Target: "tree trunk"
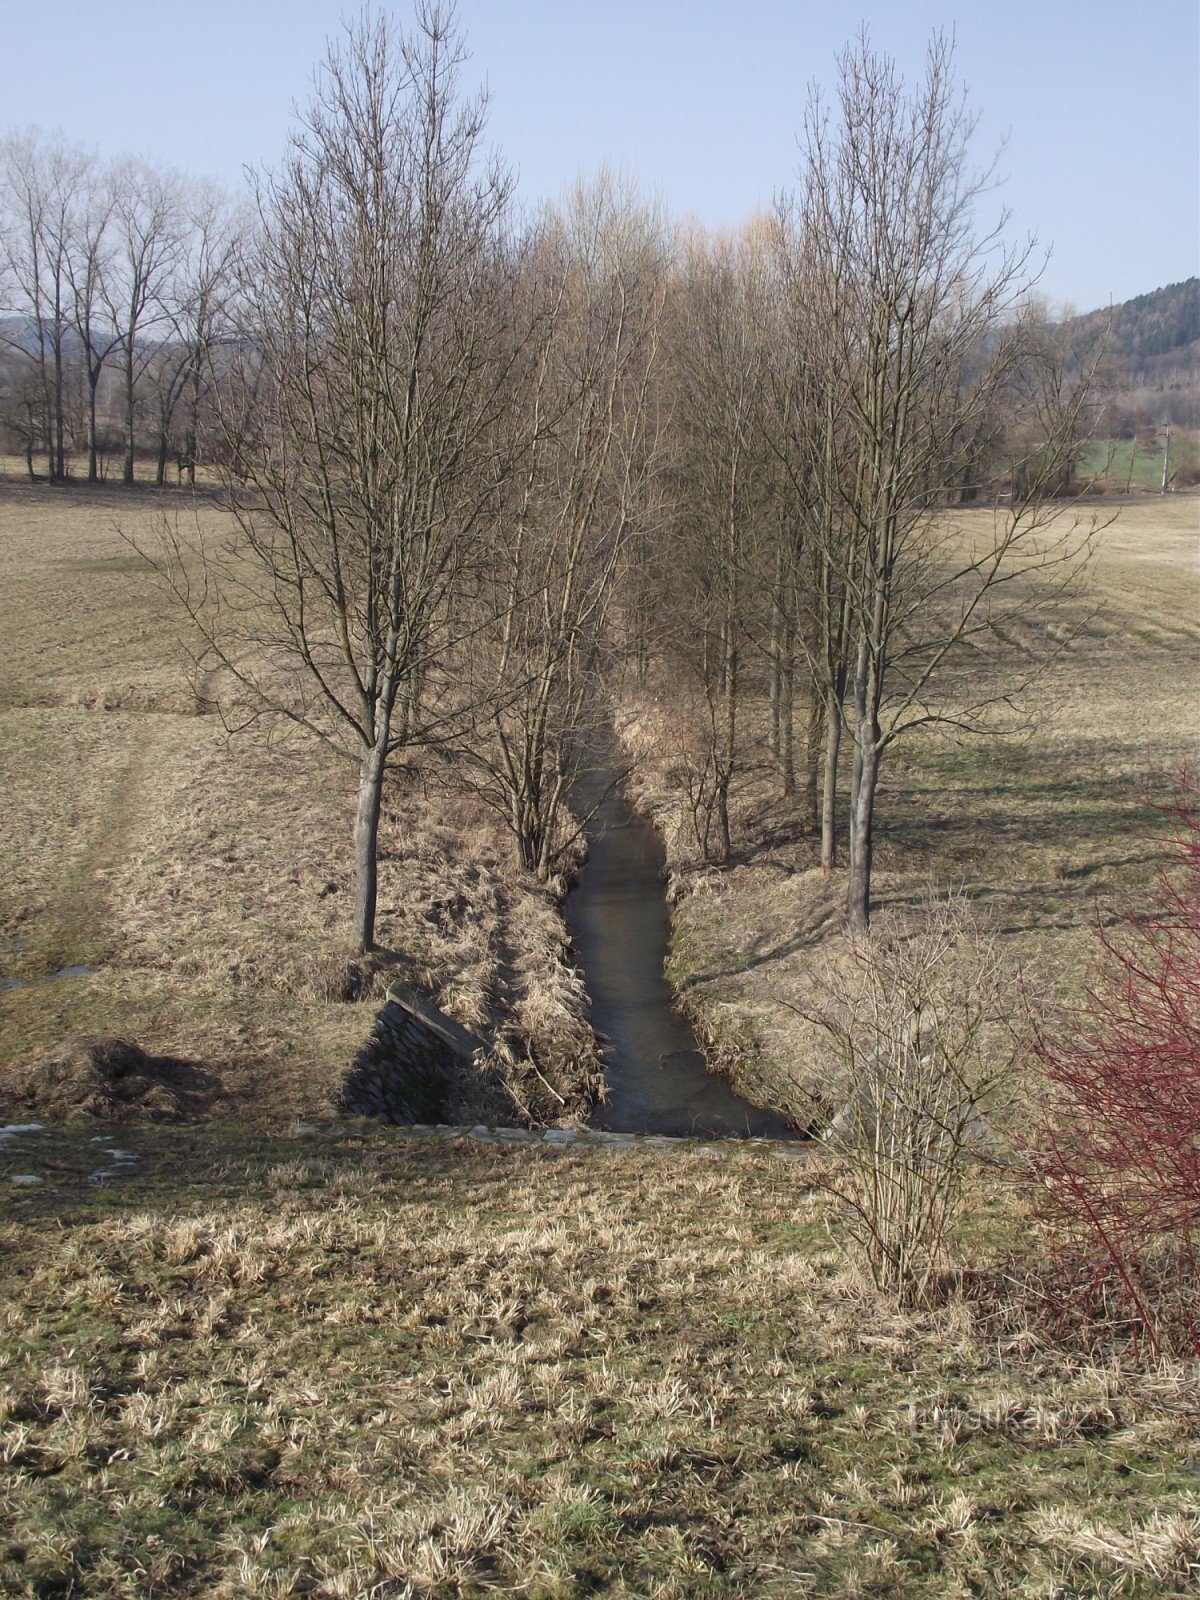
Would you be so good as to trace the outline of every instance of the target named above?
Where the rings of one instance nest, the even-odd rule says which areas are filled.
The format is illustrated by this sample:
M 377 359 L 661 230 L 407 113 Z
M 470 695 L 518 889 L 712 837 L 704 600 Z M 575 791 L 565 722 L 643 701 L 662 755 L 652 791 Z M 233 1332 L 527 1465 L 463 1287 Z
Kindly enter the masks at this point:
M 769 649 L 769 722 L 768 745 L 772 754 L 779 759 L 782 746 L 781 724 L 782 712 L 785 617 L 782 598 L 783 590 L 782 550 L 777 546 L 775 556 L 775 572 L 771 603 L 771 623 Z
M 795 792 L 794 679 L 794 666 L 789 646 L 781 674 L 779 775 L 781 798 L 791 799 Z
M 123 483 L 131 486 L 134 482 L 134 378 L 132 344 L 127 356 L 125 367 L 125 453 L 123 471 Z
M 856 739 L 856 764 L 858 779 L 853 806 L 847 910 L 849 927 L 854 934 L 864 933 L 869 929 L 873 842 L 873 812 L 881 752 L 878 742 L 874 738 Z
M 195 489 L 196 460 L 198 444 L 199 388 L 199 368 L 198 358 L 191 377 L 191 394 L 185 438 L 186 468 L 190 488 Z
M 722 634 L 723 657 L 722 666 L 722 688 L 723 692 L 721 745 L 717 768 L 717 797 L 721 864 L 728 864 L 732 851 L 728 801 L 728 793 L 736 758 L 739 651 L 734 643 L 734 625 L 731 615 L 727 617 Z
M 843 717 L 840 699 L 835 690 L 827 689 L 825 754 L 821 806 L 821 869 L 828 872 L 837 864 L 837 780 L 843 725 Z
M 728 800 L 729 774 L 725 773 L 718 777 L 716 787 L 716 807 L 719 838 L 717 864 L 728 865 L 732 854 L 732 842 Z
M 53 484 L 57 482 L 57 476 L 54 440 L 53 405 L 50 396 L 49 386 L 47 386 L 45 409 L 45 445 L 47 464 L 47 473 L 48 481 Z
M 163 487 L 165 483 L 165 476 L 168 451 L 168 441 L 166 429 L 161 429 L 159 437 L 155 474 L 155 482 L 157 487 Z
M 356 881 L 352 932 L 355 948 L 362 954 L 373 949 L 377 903 L 378 851 L 378 835 L 388 738 L 386 728 L 362 760 L 354 838 Z
M 814 683 L 809 690 L 809 711 L 805 742 L 805 789 L 803 826 L 806 833 L 813 834 L 819 830 L 821 812 L 819 799 L 822 744 L 824 740 L 825 705 L 823 697 Z
M 96 400 L 100 369 L 93 373 L 89 367 L 88 378 L 87 444 L 87 482 L 92 485 L 98 481 L 98 460 L 96 415 L 97 405 Z
M 66 478 L 65 451 L 65 429 L 64 380 L 61 337 L 55 343 L 55 378 L 54 383 L 55 405 L 55 481 L 63 482 Z

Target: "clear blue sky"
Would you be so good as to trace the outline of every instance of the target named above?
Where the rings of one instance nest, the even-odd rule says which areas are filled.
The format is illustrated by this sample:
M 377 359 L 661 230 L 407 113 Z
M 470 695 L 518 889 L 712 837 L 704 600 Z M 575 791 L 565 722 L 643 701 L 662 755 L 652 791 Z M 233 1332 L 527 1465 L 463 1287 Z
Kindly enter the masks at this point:
M 518 171 L 525 200 L 555 194 L 578 173 L 623 162 L 678 215 L 692 213 L 711 225 L 736 224 L 792 181 L 806 84 L 833 82 L 835 52 L 866 22 L 875 43 L 915 76 L 931 29 L 954 28 L 959 71 L 982 118 L 978 149 L 984 155 L 1005 136 L 1003 199 L 1017 223 L 1054 249 L 1041 286 L 1051 300 L 1088 310 L 1200 271 L 1200 25 L 1196 0 L 1164 0 L 1147 7 L 1104 0 L 980 0 L 974 4 L 824 0 L 460 0 L 459 10 L 473 53 L 471 72 L 491 86 L 491 137 Z M 209 0 L 201 6 L 158 1 L 0 0 L 0 130 L 36 123 L 111 154 L 136 151 L 191 172 L 237 183 L 243 164 L 271 163 L 283 149 L 292 104 L 305 100 L 328 34 L 338 32 L 343 7 L 309 0 Z

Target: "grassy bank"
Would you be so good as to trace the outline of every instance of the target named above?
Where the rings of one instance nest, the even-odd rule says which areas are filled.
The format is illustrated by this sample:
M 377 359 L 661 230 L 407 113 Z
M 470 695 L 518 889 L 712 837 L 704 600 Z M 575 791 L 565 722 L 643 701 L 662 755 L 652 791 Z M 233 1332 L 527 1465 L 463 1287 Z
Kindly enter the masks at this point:
M 585 1103 L 594 1057 L 580 987 L 567 961 L 563 926 L 552 898 L 512 868 L 508 845 L 490 812 L 438 788 L 436 769 L 399 771 L 387 797 L 381 837 L 379 938 L 385 972 L 364 972 L 348 954 L 355 771 L 312 741 L 226 736 L 215 710 L 220 681 L 191 667 L 180 622 L 155 575 L 121 534 L 152 546 L 160 510 L 221 523 L 214 503 L 139 490 L 33 487 L 0 481 L 0 776 L 5 844 L 0 872 L 0 977 L 13 984 L 0 994 L 0 1109 L 16 1110 L 27 1069 L 68 1034 L 120 1033 L 152 1052 L 191 1059 L 204 1069 L 209 1110 L 276 1126 L 290 1117 L 320 1113 L 366 1034 L 388 975 L 419 985 L 459 1021 L 492 1037 L 513 1060 L 513 1083 L 535 1116 L 552 1119 Z M 520 1066 L 532 1049 L 555 1094 Z
M 1195 1383 L 1169 1364 L 1140 1375 L 1056 1351 L 1035 1328 L 958 1300 L 929 1316 L 898 1316 L 847 1271 L 829 1236 L 838 1221 L 805 1188 L 805 1169 L 760 1155 L 673 1159 L 656 1153 L 443 1147 L 357 1127 L 274 1139 L 215 1124 L 192 1130 L 121 1130 L 130 1174 L 90 1186 L 95 1130 L 30 1136 L 0 1154 L 0 1169 L 45 1176 L 5 1201 L 0 1307 L 0 1592 L 16 1596 L 401 1596 L 666 1597 L 1181 1595 L 1200 1569 Z M 990 1206 L 981 1196 L 977 1260 L 988 1264 Z
M 1002 958 L 1032 968 L 1039 996 L 1075 990 L 1093 947 L 1095 927 L 1144 897 L 1156 869 L 1164 824 L 1146 793 L 1167 794 L 1170 770 L 1200 755 L 1200 620 L 1197 546 L 1200 500 L 1180 496 L 1129 502 L 1100 534 L 1086 590 L 1057 622 L 1068 642 L 1021 706 L 1021 728 L 1004 739 L 920 731 L 888 752 L 877 807 L 875 895 L 881 920 L 913 904 L 930 882 L 963 888 L 995 930 Z M 720 872 L 703 866 L 671 771 L 674 753 L 672 697 L 653 685 L 627 696 L 621 721 L 626 745 L 636 761 L 635 789 L 664 831 L 676 902 L 672 977 L 714 1051 L 750 1097 L 791 1108 L 802 1120 L 813 1109 L 809 1089 L 820 1076 L 813 1032 L 788 1004 L 805 1007 L 839 951 L 844 877 L 819 871 L 817 842 L 800 831 L 800 803 L 778 800 L 765 746 L 765 708 L 749 705 L 743 759 L 733 791 L 735 861 Z M 969 669 L 971 674 L 1018 672 L 1047 641 L 1015 628 Z

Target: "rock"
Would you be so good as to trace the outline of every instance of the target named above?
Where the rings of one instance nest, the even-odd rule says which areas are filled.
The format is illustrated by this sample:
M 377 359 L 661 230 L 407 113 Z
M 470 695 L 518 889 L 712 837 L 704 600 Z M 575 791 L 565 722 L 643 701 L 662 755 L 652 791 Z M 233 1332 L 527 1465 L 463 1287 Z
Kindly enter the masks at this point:
M 9 1142 L 19 1138 L 24 1135 L 41 1131 L 44 1125 L 40 1123 L 29 1123 L 25 1124 L 14 1124 L 0 1127 L 0 1144 Z

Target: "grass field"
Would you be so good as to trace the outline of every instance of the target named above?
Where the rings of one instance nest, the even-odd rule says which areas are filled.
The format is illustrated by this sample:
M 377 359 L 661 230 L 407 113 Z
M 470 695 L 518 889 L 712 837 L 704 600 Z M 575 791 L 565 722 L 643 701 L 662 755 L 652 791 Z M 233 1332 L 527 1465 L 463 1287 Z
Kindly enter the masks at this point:
M 1100 532 L 1086 588 L 1056 623 L 1068 642 L 1020 708 L 1021 730 L 1002 739 L 920 731 L 887 752 L 877 808 L 875 895 L 881 921 L 913 904 L 930 884 L 963 889 L 996 932 L 1001 958 L 1030 967 L 1039 996 L 1075 992 L 1092 951 L 1097 924 L 1143 902 L 1158 866 L 1164 822 L 1150 800 L 1169 796 L 1171 771 L 1200 758 L 1200 497 L 1129 500 Z M 626 710 L 626 739 L 641 761 L 636 782 L 663 827 L 676 883 L 674 975 L 690 1007 L 749 1091 L 806 1117 L 813 1110 L 808 1090 L 824 1070 L 813 1054 L 816 1035 L 786 1003 L 806 1007 L 838 944 L 844 880 L 819 872 L 817 842 L 799 832 L 796 804 L 777 801 L 764 753 L 750 749 L 736 790 L 736 863 L 720 873 L 702 867 L 666 774 L 672 743 L 662 705 L 632 700 Z M 1016 626 L 981 670 L 1020 669 L 1047 641 Z
M 738 1153 L 717 1161 L 628 1152 L 446 1148 L 355 1127 L 271 1140 L 212 1125 L 191 1131 L 123 1130 L 120 1142 L 139 1164 L 98 1190 L 83 1180 L 98 1156 L 87 1135 L 29 1135 L 0 1165 L 39 1164 L 48 1182 L 11 1206 L 0 1228 L 0 1592 L 14 1596 L 457 1597 L 496 1595 L 684 1600 L 807 1596 L 1182 1596 L 1200 1573 L 1200 1506 L 1195 1375 L 1165 1362 L 1146 1372 L 1057 1351 L 1030 1325 L 957 1301 L 928 1316 L 899 1316 L 843 1267 L 824 1201 L 804 1192 L 805 1167 Z M 980 1204 L 977 1258 L 987 1261 L 989 1207 Z
M 1085 447 L 1077 463 L 1076 471 L 1080 482 L 1094 482 L 1099 490 L 1121 494 L 1139 490 L 1157 492 L 1161 489 L 1164 446 L 1161 437 L 1154 445 L 1138 440 L 1093 440 Z M 1195 435 L 1178 429 L 1173 438 L 1170 471 L 1173 481 L 1182 467 L 1189 475 L 1196 462 L 1197 440 Z M 1181 481 L 1186 487 L 1190 482 L 1186 475 Z
M 0 764 L 4 844 L 0 873 L 0 977 L 15 985 L 0 993 L 0 1109 L 10 1108 L 23 1071 L 68 1034 L 121 1033 L 150 1051 L 196 1059 L 209 1073 L 213 1109 L 277 1126 L 290 1117 L 320 1113 L 370 1027 L 380 985 L 359 998 L 347 944 L 352 885 L 348 858 L 356 773 L 317 743 L 225 737 L 212 703 L 213 681 L 192 669 L 180 623 L 154 573 L 122 535 L 153 547 L 161 501 L 152 491 L 33 488 L 0 481 Z M 563 1095 L 573 1105 L 585 1083 L 571 1062 L 593 1059 L 578 983 L 564 959 L 564 930 L 553 900 L 512 871 L 506 844 L 490 815 L 458 797 L 430 793 L 419 778 L 397 779 L 389 795 L 382 828 L 379 938 L 400 976 L 419 983 L 462 1022 L 507 1040 L 541 1045 L 544 1071 L 564 1062 Z M 168 496 L 167 511 L 188 513 L 187 499 Z M 221 513 L 202 501 L 199 514 L 215 523 Z

